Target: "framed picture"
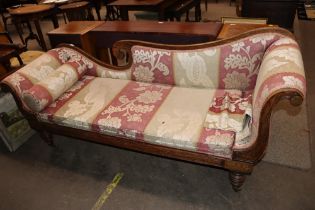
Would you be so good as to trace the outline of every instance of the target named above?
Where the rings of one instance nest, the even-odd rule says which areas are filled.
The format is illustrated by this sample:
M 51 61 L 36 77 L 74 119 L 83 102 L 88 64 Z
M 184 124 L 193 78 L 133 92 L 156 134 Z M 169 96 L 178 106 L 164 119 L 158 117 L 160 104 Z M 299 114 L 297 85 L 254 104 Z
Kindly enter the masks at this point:
M 15 151 L 15 150 L 29 139 L 35 132 L 30 127 L 28 123 L 24 118 L 18 109 L 13 97 L 10 93 L 6 93 L 0 92 L 0 137 L 7 147 L 11 152 Z

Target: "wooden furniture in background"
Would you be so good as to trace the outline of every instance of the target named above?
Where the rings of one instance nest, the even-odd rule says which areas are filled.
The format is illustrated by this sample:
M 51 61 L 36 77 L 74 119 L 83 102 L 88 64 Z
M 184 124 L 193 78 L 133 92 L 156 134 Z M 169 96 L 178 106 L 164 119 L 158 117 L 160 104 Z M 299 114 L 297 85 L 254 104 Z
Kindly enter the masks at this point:
M 218 36 L 218 39 L 224 39 L 232 37 L 253 29 L 265 27 L 274 27 L 274 25 L 262 24 L 250 24 L 242 23 L 238 24 L 234 23 L 227 23 L 223 24 L 222 28 Z
M 6 8 L 20 4 L 18 0 L 0 0 L 0 16 L 1 16 L 4 27 L 4 29 L 7 31 L 8 30 L 7 25 L 7 21 L 11 18 Z
M 69 43 L 74 44 L 94 56 L 106 62 L 115 62 L 115 59 L 111 55 L 110 50 L 115 42 L 124 39 L 129 39 L 146 41 L 157 42 L 167 44 L 190 44 L 206 42 L 215 40 L 221 28 L 222 24 L 219 22 L 195 23 L 167 22 L 141 21 L 110 21 L 104 22 L 96 21 L 92 22 L 86 21 L 73 21 L 52 31 L 48 32 L 49 39 L 53 48 L 62 43 Z
M 52 15 L 52 19 L 54 26 L 54 28 L 58 28 L 59 24 L 57 19 L 53 12 L 54 5 L 46 4 L 48 5 L 29 5 L 23 6 L 16 8 L 9 8 L 8 10 L 10 14 L 14 20 L 15 25 L 18 31 L 19 31 L 19 23 L 24 22 L 22 21 L 27 21 L 29 27 L 30 33 L 26 39 L 25 40 L 26 46 L 29 39 L 36 39 L 39 43 L 43 50 L 46 51 L 47 47 L 45 42 L 39 21 L 45 16 Z M 37 35 L 33 33 L 32 28 L 29 23 L 33 21 L 36 27 Z
M 292 29 L 297 7 L 298 0 L 241 0 L 237 5 L 238 15 L 243 17 L 264 18 L 268 18 L 268 24 L 274 24 L 288 29 Z
M 313 3 L 306 3 L 304 4 L 306 15 L 308 19 L 315 20 L 315 2 Z
M 124 20 L 129 20 L 129 16 L 128 12 L 131 11 L 154 11 L 158 13 L 158 19 L 161 20 L 166 20 L 167 18 L 166 14 L 167 8 L 177 2 L 181 2 L 183 0 L 152 0 L 148 1 L 140 0 L 117 0 L 113 2 L 108 5 L 119 7 L 120 11 L 121 19 Z M 201 0 L 193 0 L 199 2 L 198 6 L 195 9 L 196 17 L 197 15 L 199 20 L 201 16 L 200 1 Z
M 100 12 L 102 4 L 102 0 L 90 0 L 90 2 L 95 9 L 95 11 L 97 15 L 98 20 L 101 21 L 101 17 Z
M 68 21 L 79 21 L 90 20 L 94 20 L 91 9 L 89 3 L 90 2 L 84 1 L 79 1 L 81 2 L 77 2 L 61 5 L 59 8 L 61 12 L 66 14 Z
M 111 55 L 110 50 L 116 41 L 125 39 L 146 41 L 167 44 L 193 44 L 211 41 L 215 40 L 221 28 L 222 24 L 219 22 L 195 23 L 183 22 L 165 22 L 143 21 L 132 21 L 128 22 L 122 21 L 108 21 L 90 31 L 90 37 L 95 41 L 96 57 L 107 62 L 113 62 L 115 65 L 115 59 Z
M 14 57 L 16 57 L 17 58 L 20 65 L 23 65 L 23 62 L 19 54 L 25 51 L 26 51 L 26 47 L 23 45 L 18 44 L 14 44 L 11 38 L 7 32 L 3 29 L 1 23 L 0 25 L 0 76 L 7 72 L 11 70 L 10 59 Z
M 195 17 L 195 21 L 198 22 L 201 20 L 201 15 L 199 10 L 197 9 L 196 8 L 200 8 L 200 0 L 180 0 L 175 3 L 167 8 L 166 11 L 167 16 L 172 22 L 175 18 L 177 20 L 175 21 L 180 21 L 183 14 L 186 14 L 186 17 L 185 22 L 190 21 L 189 18 L 189 11 L 194 8 L 195 8 Z
M 91 30 L 104 23 L 103 21 L 73 21 L 69 23 L 64 25 L 54 30 L 47 33 L 48 36 L 51 44 L 52 48 L 54 48 L 59 44 L 64 43 L 68 43 L 73 44 L 83 49 L 88 53 L 94 55 L 95 53 L 94 45 L 94 40 L 90 38 L 90 34 L 89 33 Z

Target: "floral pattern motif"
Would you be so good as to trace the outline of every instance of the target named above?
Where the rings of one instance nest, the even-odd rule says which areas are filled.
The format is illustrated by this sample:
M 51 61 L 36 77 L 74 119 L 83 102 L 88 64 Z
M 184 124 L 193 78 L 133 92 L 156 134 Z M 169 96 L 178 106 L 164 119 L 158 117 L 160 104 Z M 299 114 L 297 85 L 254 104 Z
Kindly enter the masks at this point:
M 213 69 L 210 70 L 207 62 L 209 62 L 213 60 L 217 60 L 217 57 L 219 53 L 217 49 L 208 49 L 210 50 L 205 50 L 201 53 L 202 52 L 178 52 L 174 53 L 175 61 L 174 60 L 175 73 L 174 71 L 175 77 L 175 81 L 176 85 L 188 87 L 194 86 L 195 87 L 200 87 L 213 88 L 216 86 L 214 81 L 218 80 L 217 79 L 213 73 Z M 215 66 L 215 63 L 212 65 Z M 178 65 L 177 63 L 178 60 Z
M 230 46 L 226 46 L 222 48 L 221 61 L 224 61 L 221 65 L 220 72 L 221 72 L 220 87 L 218 88 L 227 89 L 251 90 L 254 88 L 257 76 L 262 58 L 267 48 L 271 43 L 280 38 L 277 36 L 269 34 L 262 35 L 253 37 L 238 41 Z
M 38 114 L 40 119 L 45 119 L 48 121 L 53 122 L 53 117 L 56 112 L 71 99 L 86 86 L 94 79 L 94 77 L 88 76 L 83 76 L 81 80 L 78 81 L 68 90 L 41 112 L 39 113 Z
M 14 73 L 5 78 L 2 82 L 5 83 L 10 86 L 16 91 L 18 95 L 22 97 L 22 95 L 25 91 L 29 89 L 35 84 L 43 80 L 44 79 L 57 68 L 62 64 L 54 57 L 49 53 L 50 51 L 47 53 L 42 55 L 27 65 L 23 67 Z
M 208 128 L 215 129 L 227 130 L 237 132 L 243 131 L 245 127 L 250 127 L 251 124 L 252 108 L 251 102 L 252 94 L 248 92 L 244 92 L 236 90 L 228 90 L 230 91 L 222 90 L 217 90 L 212 103 L 207 114 L 204 126 Z
M 93 71 L 96 67 L 95 63 L 93 62 L 89 59 L 76 51 L 69 48 L 62 47 L 64 48 L 60 48 L 54 49 L 59 59 L 63 63 L 67 63 L 73 66 L 78 70 L 79 74 L 87 69 L 90 71 Z
M 115 135 L 122 135 L 126 137 L 158 144 L 230 158 L 233 150 L 247 148 L 255 142 L 258 134 L 260 116 L 262 108 L 268 99 L 274 94 L 286 90 L 298 91 L 305 95 L 305 79 L 302 60 L 297 43 L 292 39 L 276 33 L 265 33 L 219 46 L 204 49 L 181 51 L 181 59 L 173 58 L 180 52 L 138 46 L 132 47 L 133 57 L 133 66 L 125 71 L 118 71 L 100 66 L 81 54 L 72 49 L 62 48 L 51 50 L 30 64 L 14 73 L 2 81 L 16 90 L 21 96 L 27 93 L 33 95 L 40 92 L 39 96 L 32 101 L 36 106 L 43 107 L 51 103 L 47 108 L 37 114 L 39 119 L 63 125 Z M 252 116 L 252 126 L 239 132 L 228 130 L 210 128 L 202 127 L 210 104 L 210 111 L 214 113 L 243 114 L 250 101 L 235 99 L 233 94 L 219 96 L 214 93 L 219 90 L 236 89 L 242 92 L 242 97 L 248 97 L 243 91 L 253 91 Z M 200 101 L 208 100 L 205 108 L 192 110 L 187 109 L 187 104 L 183 103 L 183 108 L 171 113 L 166 111 L 161 115 L 160 110 L 169 110 L 166 102 L 173 101 L 176 105 L 181 97 L 195 98 L 195 94 L 186 95 L 189 89 L 193 89 L 197 91 L 209 91 L 209 97 L 199 97 Z M 59 88 L 63 85 L 41 85 L 42 81 L 46 80 L 65 63 L 75 69 L 70 80 L 64 77 L 55 84 L 65 82 L 72 88 Z M 123 79 L 165 84 L 201 88 L 185 88 L 185 94 L 172 95 L 175 89 L 179 90 L 181 87 L 159 85 L 123 80 Z M 94 89 L 104 89 L 109 82 L 116 88 L 114 94 L 111 88 L 95 93 Z M 185 68 L 185 79 L 176 80 L 177 73 Z M 154 125 L 151 129 L 155 135 L 145 136 L 149 125 Z M 60 94 L 53 93 L 50 89 L 60 89 Z M 225 115 L 225 120 L 230 120 L 230 116 Z M 85 74 L 106 78 L 95 78 Z M 192 132 L 197 133 L 196 138 L 192 136 Z M 114 83 L 109 78 L 117 78 Z M 250 136 L 246 137 L 248 132 L 252 132 Z M 211 94 L 215 97 L 212 101 Z M 201 89 L 205 87 L 213 89 Z M 170 127 L 167 123 L 173 123 Z
M 264 55 L 264 59 L 261 65 L 260 71 L 257 80 L 253 98 L 253 117 L 251 135 L 249 138 L 236 138 L 234 148 L 239 149 L 250 147 L 255 142 L 258 135 L 259 124 L 260 116 L 263 106 L 272 95 L 283 90 L 297 90 L 305 96 L 306 86 L 302 57 L 300 52 L 295 44 L 291 45 L 296 41 L 288 41 L 286 37 L 285 40 L 280 39 L 272 44 Z M 287 52 L 291 52 L 288 55 Z
M 164 99 L 168 94 L 172 88 L 170 86 L 154 85 L 142 83 L 132 82 L 127 85 L 115 98 L 99 115 L 94 121 L 94 129 L 99 131 L 106 130 L 109 128 L 114 128 L 122 130 L 134 130 L 138 132 L 143 130 L 150 119 L 154 113 L 162 103 Z
M 199 152 L 205 152 L 210 153 L 217 156 L 231 158 L 232 150 L 233 142 L 234 144 L 235 133 L 231 131 L 227 131 L 215 129 L 203 128 L 198 142 L 197 147 Z
M 171 52 L 164 50 L 156 50 L 148 48 L 135 46 L 132 48 L 133 56 L 133 63 L 131 71 L 132 71 L 132 79 L 136 81 L 145 82 L 151 82 L 165 84 L 173 85 L 174 83 L 172 64 Z
M 24 92 L 22 97 L 24 101 L 31 110 L 38 112 L 42 110 L 55 100 L 61 95 L 68 89 L 73 86 L 75 82 L 79 80 L 86 70 L 87 69 L 83 69 L 79 70 L 70 66 L 73 64 L 68 65 L 67 63 L 61 66 L 53 72 L 46 78 L 40 82 L 36 84 L 28 90 Z

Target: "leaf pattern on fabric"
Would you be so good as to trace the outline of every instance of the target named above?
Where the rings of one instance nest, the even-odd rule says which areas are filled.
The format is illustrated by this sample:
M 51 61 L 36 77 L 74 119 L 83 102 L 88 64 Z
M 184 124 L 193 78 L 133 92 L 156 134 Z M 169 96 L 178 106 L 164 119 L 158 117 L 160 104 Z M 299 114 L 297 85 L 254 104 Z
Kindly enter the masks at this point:
M 181 71 L 184 71 L 188 81 L 190 81 L 188 83 L 192 83 L 195 86 L 209 87 L 213 86 L 213 83 L 207 74 L 209 70 L 209 68 L 207 65 L 205 61 L 200 54 L 196 52 L 194 53 L 190 53 L 186 52 L 188 53 L 179 53 L 178 52 L 177 57 L 180 62 L 182 67 Z M 215 55 L 216 51 L 214 50 L 209 50 L 205 53 L 209 56 Z M 181 83 L 184 87 L 187 83 L 184 78 L 183 77 L 180 83 Z
M 264 54 L 268 47 L 271 43 L 279 38 L 279 37 L 272 34 L 265 34 L 262 35 L 246 38 L 230 45 L 231 46 L 225 46 L 223 50 L 225 53 L 221 58 L 223 61 L 221 79 L 222 77 L 222 88 L 233 89 L 246 90 L 250 90 L 254 88 L 256 78 L 258 74 L 261 62 Z
M 154 108 L 154 104 L 162 100 L 162 95 L 163 97 L 162 91 L 166 88 L 162 86 L 157 90 L 151 90 L 146 87 L 139 84 L 140 88 L 133 88 L 133 91 L 136 91 L 136 97 L 129 98 L 127 95 L 121 95 L 117 100 L 121 103 L 115 106 L 111 105 L 100 114 L 105 117 L 98 121 L 99 124 L 102 125 L 113 118 L 112 114 L 120 113 L 121 116 L 126 117 L 128 122 L 142 122 L 142 115 L 149 112 L 152 112 Z M 165 87 L 168 88 L 170 87 Z M 117 125 L 119 124 L 114 124 Z M 114 127 L 117 128 L 119 127 Z
M 303 61 L 299 49 L 294 40 L 288 41 L 286 37 L 285 40 L 280 39 L 272 44 L 265 53 L 263 61 L 261 65 L 254 93 L 253 102 L 253 114 L 252 133 L 249 138 L 237 139 L 235 140 L 234 148 L 239 149 L 246 148 L 252 145 L 255 141 L 258 135 L 260 115 L 263 107 L 267 100 L 274 94 L 283 90 L 297 90 L 305 96 L 306 88 L 306 84 L 303 65 Z
M 174 84 L 173 80 L 171 65 L 171 53 L 168 51 L 154 50 L 149 48 L 141 47 L 133 47 L 132 50 L 133 54 L 132 77 L 133 80 L 141 82 L 157 82 L 163 84 Z

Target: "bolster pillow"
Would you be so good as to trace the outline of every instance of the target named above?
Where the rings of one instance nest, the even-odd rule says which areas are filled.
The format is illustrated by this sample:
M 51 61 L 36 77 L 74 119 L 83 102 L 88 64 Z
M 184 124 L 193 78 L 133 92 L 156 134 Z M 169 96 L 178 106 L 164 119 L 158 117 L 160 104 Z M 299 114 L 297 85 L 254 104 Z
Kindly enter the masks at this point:
M 39 112 L 48 106 L 53 102 L 67 90 L 71 87 L 86 73 L 87 69 L 86 65 L 81 65 L 77 63 L 65 63 L 57 69 L 49 74 L 45 79 L 39 82 L 34 85 L 28 90 L 23 93 L 22 98 L 24 102 L 31 110 L 35 112 Z

